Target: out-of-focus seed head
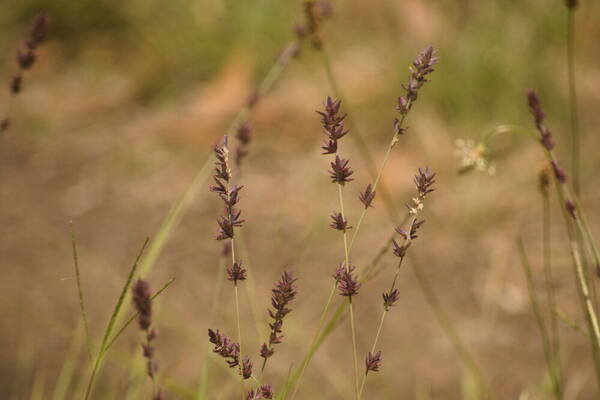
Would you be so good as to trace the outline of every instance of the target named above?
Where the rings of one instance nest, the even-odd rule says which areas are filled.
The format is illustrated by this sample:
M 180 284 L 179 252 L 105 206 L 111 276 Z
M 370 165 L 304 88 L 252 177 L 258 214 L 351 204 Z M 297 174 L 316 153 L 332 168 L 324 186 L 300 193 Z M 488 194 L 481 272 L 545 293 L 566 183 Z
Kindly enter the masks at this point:
M 368 184 L 364 191 L 359 194 L 359 199 L 363 204 L 365 208 L 373 207 L 372 204 L 376 194 L 376 192 L 372 190 L 372 185 Z
M 418 238 L 418 231 L 420 228 L 425 222 L 424 220 L 417 220 L 416 218 L 412 220 L 409 230 L 408 231 L 408 232 L 404 230 L 399 226 L 395 228 L 395 230 L 398 234 L 402 236 L 405 241 L 413 240 L 417 238 Z
M 566 0 L 566 4 L 567 8 L 572 9 L 576 8 L 578 5 L 578 0 Z
M 147 282 L 141 279 L 138 279 L 132 288 L 132 299 L 135 307 L 138 313 L 138 323 L 141 329 L 145 331 L 148 330 L 151 324 L 152 314 L 152 310 L 151 293 L 150 288 Z
M 253 362 L 247 357 L 244 357 L 242 364 L 242 377 L 245 379 L 249 379 L 252 375 Z
M 392 243 L 393 247 L 392 250 L 394 255 L 402 259 L 405 257 L 406 253 L 412 242 L 408 241 L 401 245 L 394 239 L 392 239 Z
M 544 196 L 547 196 L 549 192 L 550 178 L 550 172 L 548 167 L 543 167 L 545 168 L 540 169 L 538 176 L 539 188 L 541 192 Z
M 30 42 L 37 44 L 43 42 L 46 38 L 49 31 L 50 25 L 50 17 L 46 14 L 39 14 L 33 21 L 30 30 Z
M 565 204 L 565 206 L 570 216 L 575 220 L 577 217 L 576 213 L 577 209 L 575 204 L 570 200 L 567 200 Z
M 17 62 L 20 68 L 24 70 L 26 70 L 30 68 L 34 63 L 36 58 L 35 53 L 30 49 L 25 50 L 27 51 L 23 51 L 19 50 L 17 54 Z
M 10 89 L 12 93 L 16 95 L 16 94 L 20 93 L 20 92 L 22 88 L 22 76 L 20 73 L 13 76 L 10 82 Z
M 387 311 L 398 301 L 399 297 L 399 293 L 397 289 L 394 289 L 389 292 L 382 293 L 384 309 Z
M 271 385 L 265 384 L 259 388 L 259 390 L 264 400 L 265 399 L 272 399 L 274 394 Z
M 376 352 L 378 353 L 372 354 L 370 351 L 368 354 L 365 361 L 366 371 L 367 375 L 369 371 L 376 372 L 378 372 L 381 364 L 381 351 Z
M 8 118 L 4 118 L 0 120 L 0 133 L 1 133 L 8 129 L 10 125 L 10 121 Z
M 555 176 L 558 182 L 562 184 L 565 184 L 567 179 L 565 171 L 560 166 L 557 161 L 553 160 L 551 163 L 554 173 Z
M 529 107 L 531 114 L 533 115 L 535 124 L 537 129 L 540 134 L 540 141 L 543 146 L 549 151 L 553 149 L 555 145 L 554 140 L 550 131 L 544 124 L 545 115 L 541 107 L 541 103 L 538 94 L 533 90 L 529 89 L 526 93 Z
M 234 282 L 234 285 L 237 285 L 237 282 L 240 281 L 246 280 L 246 269 L 242 267 L 242 263 L 240 262 L 235 262 L 231 267 L 227 268 L 227 272 L 228 280 Z

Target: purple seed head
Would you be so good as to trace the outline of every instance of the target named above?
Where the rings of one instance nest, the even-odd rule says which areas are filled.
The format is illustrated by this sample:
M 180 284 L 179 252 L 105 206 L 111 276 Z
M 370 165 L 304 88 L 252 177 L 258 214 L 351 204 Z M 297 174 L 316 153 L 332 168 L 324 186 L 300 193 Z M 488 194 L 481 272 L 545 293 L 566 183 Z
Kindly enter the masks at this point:
M 575 204 L 570 200 L 567 200 L 565 204 L 565 206 L 569 214 L 574 220 L 577 218 L 576 213 L 577 209 Z
M 566 174 L 562 168 L 558 163 L 557 161 L 553 160 L 551 163 L 553 170 L 555 176 L 558 182 L 562 184 L 565 184 L 567 179 Z
M 239 344 L 235 342 L 222 333 L 218 330 L 214 332 L 212 329 L 208 329 L 209 342 L 214 345 L 213 352 L 223 357 L 230 368 L 235 367 L 239 365 Z
M 381 351 L 376 352 L 378 353 L 373 354 L 369 352 L 365 360 L 366 372 L 367 375 L 369 371 L 378 372 L 381 362 Z
M 252 375 L 253 362 L 247 357 L 244 357 L 242 364 L 242 377 L 245 379 L 249 379 Z
M 260 351 L 261 357 L 266 359 L 270 357 L 274 354 L 274 350 L 273 345 L 280 344 L 283 338 L 282 332 L 283 322 L 284 318 L 293 310 L 289 307 L 289 303 L 293 301 L 297 294 L 297 287 L 294 283 L 298 280 L 294 276 L 292 271 L 284 271 L 280 278 L 275 284 L 272 290 L 271 303 L 272 309 L 268 309 L 268 314 L 272 321 L 269 323 L 270 331 L 269 340 L 268 344 L 263 343 Z
M 321 117 L 321 123 L 323 127 L 323 131 L 327 138 L 324 145 L 321 148 L 325 151 L 321 154 L 336 154 L 338 147 L 338 140 L 345 136 L 348 132 L 345 127 L 345 122 L 346 114 L 340 114 L 341 99 L 336 100 L 328 96 L 324 103 L 324 107 L 323 111 L 316 111 Z
M 376 192 L 372 190 L 372 185 L 368 184 L 364 191 L 359 194 L 359 199 L 363 204 L 365 208 L 373 207 L 372 204 L 376 194 Z
M 21 92 L 22 86 L 22 80 L 23 82 L 22 76 L 19 72 L 18 74 L 14 75 L 11 80 L 10 83 L 10 88 L 11 92 L 15 95 Z
M 425 77 L 435 71 L 434 70 L 433 66 L 438 62 L 437 51 L 434 47 L 429 46 L 418 54 L 411 67 L 410 68 L 410 76 L 407 84 L 403 86 L 406 95 L 398 98 L 398 103 L 395 109 L 403 116 L 409 112 L 413 104 L 417 99 L 419 90 L 425 83 L 430 81 Z M 401 127 L 397 133 L 402 133 Z M 398 121 L 398 126 L 400 125 Z
M 414 182 L 417 189 L 417 195 L 422 199 L 426 198 L 426 195 L 434 191 L 433 184 L 435 183 L 435 179 L 436 173 L 431 173 L 427 166 L 424 171 L 419 168 L 417 173 L 414 178 Z
M 353 273 L 355 268 L 352 265 L 348 270 L 344 270 L 338 283 L 338 288 L 340 295 L 346 297 L 351 297 L 357 295 L 360 287 L 361 286 L 357 278 Z
M 526 91 L 529 108 L 532 115 L 533 115 L 535 124 L 537 129 L 540 134 L 540 141 L 543 146 L 549 151 L 553 149 L 555 145 L 554 140 L 550 131 L 544 124 L 545 114 L 542 109 L 539 97 L 534 90 L 530 89 Z
M 231 267 L 230 267 L 226 270 L 228 278 L 227 279 L 237 285 L 237 282 L 240 281 L 246 280 L 246 274 L 247 270 L 242 267 L 242 261 L 234 263 Z
M 49 16 L 46 14 L 39 14 L 33 21 L 30 30 L 30 43 L 36 45 L 43 42 L 46 38 L 49 31 L 50 23 L 51 22 Z
M 152 321 L 152 310 L 151 293 L 150 288 L 147 282 L 139 278 L 132 288 L 132 298 L 135 308 L 138 313 L 138 322 L 140 329 L 145 331 L 149 329 Z
M 397 289 L 394 289 L 389 292 L 382 293 L 384 309 L 387 311 L 398 301 L 399 297 L 399 293 Z
M 339 230 L 344 232 L 347 230 L 352 228 L 353 227 L 348 224 L 348 222 L 341 213 L 337 212 L 335 212 L 330 216 L 332 220 L 332 221 L 329 226 L 333 229 Z
M 335 161 L 330 163 L 331 169 L 329 172 L 332 183 L 337 183 L 342 185 L 353 180 L 350 176 L 354 173 L 348 165 L 349 160 L 343 159 L 336 155 Z

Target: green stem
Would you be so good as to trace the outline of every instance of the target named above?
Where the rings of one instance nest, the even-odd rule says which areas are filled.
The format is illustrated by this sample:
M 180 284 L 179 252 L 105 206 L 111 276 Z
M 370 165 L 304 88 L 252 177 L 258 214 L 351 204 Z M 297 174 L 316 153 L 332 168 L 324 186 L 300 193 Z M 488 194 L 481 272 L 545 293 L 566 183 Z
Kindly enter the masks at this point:
M 337 287 L 337 282 L 334 282 L 329 294 L 326 304 L 323 310 L 316 330 L 310 346 L 309 345 L 309 350 L 301 365 L 298 377 L 295 381 L 294 390 L 292 394 L 291 399 L 292 400 L 294 399 L 298 391 L 304 374 L 307 366 L 317 348 L 316 346 L 319 338 L 319 334 L 321 331 L 327 314 Z M 294 380 L 292 377 L 292 384 L 294 384 Z
M 82 283 L 81 285 L 79 262 L 76 239 L 72 221 L 70 221 L 71 238 L 72 246 L 72 251 L 75 271 L 79 302 L 81 316 L 82 318 L 85 336 L 85 340 L 87 353 L 89 361 L 91 367 L 93 364 L 93 360 L 91 348 L 91 340 L 88 321 L 87 316 L 83 294 Z
M 563 374 L 561 365 L 560 346 L 560 338 L 558 326 L 557 316 L 555 312 L 556 308 L 556 302 L 554 288 L 554 281 L 551 263 L 551 217 L 550 200 L 548 191 L 544 189 L 543 196 L 543 224 L 542 231 L 543 253 L 543 262 L 546 297 L 549 311 L 551 339 L 550 340 L 550 348 L 552 355 L 552 360 L 553 368 L 558 385 L 554 387 L 561 390 L 555 391 L 558 399 L 562 399 L 563 395 Z
M 574 32 L 574 23 L 575 13 L 574 8 L 568 8 L 567 15 L 567 65 L 568 73 L 569 95 L 571 134 L 571 158 L 573 178 L 573 185 L 575 193 L 578 195 L 580 194 L 580 150 L 581 144 L 578 113 L 576 85 L 575 65 Z
M 371 354 L 375 354 L 375 349 L 378 342 L 384 321 L 386 316 L 388 312 L 388 310 L 384 309 L 378 326 L 377 331 L 371 350 Z M 359 400 L 363 397 L 362 396 L 364 389 L 368 372 L 367 370 L 364 375 L 360 386 L 359 393 Z
M 451 319 L 442 306 L 440 302 L 426 277 L 421 271 L 421 269 L 415 257 L 409 254 L 410 259 L 417 282 L 435 316 L 437 319 L 443 331 L 451 342 L 459 357 L 465 366 L 477 380 L 482 392 L 482 397 L 486 399 L 492 399 L 493 395 L 486 382 L 477 363 L 465 344 L 462 341 L 458 332 L 453 324 Z
M 553 356 L 552 347 L 543 316 L 535 291 L 533 280 L 533 276 L 529 262 L 526 255 L 524 246 L 520 236 L 517 240 L 517 246 L 526 278 L 529 297 L 532 308 L 540 333 L 544 354 L 546 361 L 549 375 L 552 382 L 552 389 L 557 400 L 562 399 L 562 386 L 556 368 L 556 362 Z
M 359 396 L 358 387 L 358 365 L 357 356 L 356 335 L 356 331 L 354 315 L 351 295 L 348 300 L 350 311 L 350 322 L 352 339 L 353 349 L 354 373 L 354 382 L 356 399 L 358 400 Z M 345 258 L 345 267 L 347 272 L 351 273 L 350 267 L 349 256 L 349 250 L 347 241 L 347 237 L 346 228 L 343 231 L 343 238 Z M 346 222 L 344 207 L 342 184 L 338 183 L 338 188 L 339 202 L 341 211 L 342 219 Z

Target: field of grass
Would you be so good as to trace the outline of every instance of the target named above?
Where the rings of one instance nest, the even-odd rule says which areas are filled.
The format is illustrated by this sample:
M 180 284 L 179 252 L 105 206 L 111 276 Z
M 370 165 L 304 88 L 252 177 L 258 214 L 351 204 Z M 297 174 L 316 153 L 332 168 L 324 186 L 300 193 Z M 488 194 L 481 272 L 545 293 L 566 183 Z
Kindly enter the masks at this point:
M 600 228 L 597 132 L 600 122 L 600 3 L 582 0 L 570 12 L 564 0 L 303 1 L 159 0 L 19 0 L 0 8 L 0 119 L 8 115 L 11 123 L 0 138 L 0 399 L 84 399 L 124 399 L 154 399 L 159 387 L 165 399 L 238 399 L 264 382 L 272 385 L 277 399 L 298 399 L 598 399 L 600 393 L 593 323 L 597 313 L 595 240 Z M 406 256 L 397 278 L 398 299 L 387 315 L 376 343 L 383 357 L 378 372 L 369 372 L 363 395 L 356 395 L 382 314 L 382 293 L 389 289 L 399 260 L 387 246 L 396 226 L 407 227 L 405 204 L 415 205 L 414 175 L 427 167 L 435 174 L 435 191 L 427 196 L 417 218 L 426 220 Z M 216 237 L 223 203 L 213 191 L 214 148 L 228 134 L 234 183 L 244 186 L 240 193 L 243 227 L 235 229 L 235 256 L 247 270 L 247 279 L 234 284 L 225 279 L 232 260 Z M 319 114 L 327 97 L 340 98 L 348 134 L 339 140 L 339 155 L 350 160 L 354 180 L 343 185 L 344 210 L 340 210 L 339 192 L 329 175 L 331 155 L 322 156 L 323 130 Z M 283 338 L 262 374 L 259 347 L 269 337 L 272 286 L 287 269 L 295 272 L 297 291 L 283 325 Z M 159 367 L 152 383 L 140 346 L 145 337 L 135 320 L 120 332 L 135 311 L 127 278 L 143 278 L 154 291 L 169 286 L 152 301 L 153 357 Z M 414 57 L 431 44 L 440 58 L 403 122 L 406 129 L 386 158 L 398 110 Z M 24 71 L 21 91 L 15 97 L 8 88 L 18 69 L 14 56 L 24 45 L 32 19 L 42 11 L 52 19 L 46 40 L 37 47 L 35 65 Z M 242 355 L 254 358 L 254 375 L 242 383 L 237 368 L 229 368 L 206 337 L 209 327 L 243 342 Z M 331 275 L 349 259 L 363 283 L 349 313 L 348 298 L 335 293 L 321 325 L 320 320 L 334 281 Z M 555 144 L 550 155 L 542 145 L 527 102 L 526 89 L 536 89 Z M 253 127 L 247 155 L 239 166 L 234 163 L 238 127 L 246 121 Z M 364 218 L 359 195 L 386 161 L 373 205 Z M 347 242 L 358 232 L 349 257 L 345 256 L 343 234 L 329 227 L 332 213 L 342 211 L 348 221 Z M 316 333 L 327 327 L 301 379 L 299 373 Z M 568 177 L 565 184 L 549 165 L 549 156 L 557 157 Z M 315 7 L 317 29 L 311 36 L 305 8 Z M 540 189 L 540 170 L 551 180 L 545 196 Z M 582 281 L 590 290 L 589 307 L 580 299 Z M 131 268 L 147 236 L 148 243 L 133 274 Z M 573 149 L 580 149 L 579 168 L 572 167 Z M 569 71 L 568 44 L 571 28 L 573 57 Z M 572 214 L 565 208 L 565 193 L 576 207 Z M 354 346 L 357 350 L 359 380 L 354 377 Z M 578 124 L 580 143 L 573 141 L 573 122 Z M 246 106 L 257 91 L 262 95 L 254 107 Z M 77 250 L 78 278 L 73 259 L 73 244 Z M 575 106 L 569 72 L 577 89 Z

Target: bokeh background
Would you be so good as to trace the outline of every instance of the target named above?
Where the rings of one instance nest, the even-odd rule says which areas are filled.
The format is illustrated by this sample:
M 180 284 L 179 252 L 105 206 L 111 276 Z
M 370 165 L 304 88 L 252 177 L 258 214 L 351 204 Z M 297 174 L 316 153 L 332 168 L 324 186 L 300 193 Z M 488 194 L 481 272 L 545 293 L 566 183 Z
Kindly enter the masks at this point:
M 89 374 L 83 343 L 68 224 L 72 219 L 78 242 L 84 292 L 94 339 L 98 341 L 132 262 L 145 236 L 154 237 L 173 203 L 181 196 L 284 45 L 294 38 L 293 26 L 303 21 L 301 1 L 145 0 L 14 0 L 0 7 L 0 79 L 7 84 L 15 69 L 14 55 L 35 13 L 47 12 L 54 21 L 49 39 L 40 50 L 38 64 L 26 78 L 24 92 L 11 104 L 12 127 L 0 140 L 0 397 L 4 399 L 53 398 L 63 370 L 75 366 L 66 399 L 78 399 Z M 333 2 L 333 18 L 325 24 L 324 38 L 345 102 L 375 159 L 381 159 L 391 136 L 395 104 L 415 54 L 429 43 L 439 48 L 440 62 L 407 120 L 409 129 L 394 150 L 383 179 L 399 210 L 413 195 L 412 177 L 418 167 L 428 166 L 437 173 L 437 190 L 428 199 L 423 232 L 411 249 L 421 270 L 499 398 L 548 398 L 543 353 L 516 250 L 515 236 L 522 233 L 537 279 L 541 279 L 541 203 L 536 176 L 544 161 L 534 142 L 507 134 L 491 152 L 496 173 L 457 174 L 456 139 L 477 139 L 500 123 L 532 127 L 523 92 L 528 87 L 539 89 L 565 165 L 569 154 L 569 112 L 565 51 L 566 9 L 562 0 L 414 0 L 402 2 L 345 0 Z M 318 153 L 322 136 L 315 111 L 327 95 L 333 95 L 320 54 L 307 46 L 252 114 L 253 140 L 239 179 L 245 186 L 241 203 L 245 218 L 243 258 L 253 271 L 243 301 L 245 348 L 257 348 L 264 339 L 271 284 L 286 267 L 298 274 L 300 294 L 285 324 L 285 337 L 266 376 L 277 388 L 292 365 L 297 366 L 312 336 L 331 283 L 330 276 L 344 253 L 339 235 L 328 227 L 328 216 L 337 206 L 337 189 L 327 181 L 327 159 Z M 210 318 L 222 247 L 214 239 L 220 204 L 202 183 L 147 277 L 155 288 L 174 276 L 177 281 L 156 301 L 157 357 L 168 398 L 193 399 L 204 371 L 208 371 L 208 399 L 233 399 L 239 387 L 215 356 L 205 357 L 209 325 L 234 334 L 233 293 L 227 283 Z M 386 321 L 381 338 L 383 369 L 369 378 L 367 399 L 473 399 L 472 381 L 424 297 L 409 262 L 400 276 L 400 300 Z M 582 0 L 576 16 L 576 68 L 582 132 L 584 139 L 582 200 L 591 217 L 592 229 L 598 231 L 598 183 L 597 130 L 600 125 L 600 3 Z M 347 321 L 332 334 L 308 369 L 299 398 L 338 399 L 351 397 L 352 359 Z M 94 398 L 149 399 L 136 327 L 132 326 L 109 353 Z M 588 345 L 579 332 L 561 324 L 567 380 L 566 399 L 594 399 L 596 394 Z M 371 346 L 380 310 L 380 293 L 386 289 L 395 261 L 390 253 L 381 261 L 388 269 L 362 289 L 356 303 L 360 355 Z M 554 209 L 553 254 L 559 309 L 578 323 L 582 323 L 559 211 Z M 352 257 L 359 268 L 369 262 L 394 228 L 380 199 L 364 224 Z M 361 211 L 356 195 L 369 181 L 366 166 L 352 140 L 344 139 L 341 152 L 352 160 L 356 178 L 346 189 L 348 215 L 352 224 Z M 0 110 L 7 104 L 8 90 L 1 91 Z

